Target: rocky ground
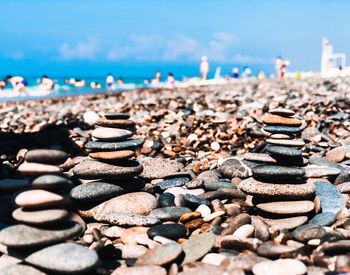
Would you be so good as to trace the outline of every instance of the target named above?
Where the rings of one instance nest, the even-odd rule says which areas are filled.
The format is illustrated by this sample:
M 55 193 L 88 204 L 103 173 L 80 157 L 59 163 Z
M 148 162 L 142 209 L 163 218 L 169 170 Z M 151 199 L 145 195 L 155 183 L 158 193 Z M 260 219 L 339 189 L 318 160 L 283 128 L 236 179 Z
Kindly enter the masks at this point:
M 24 102 L 0 103 L 0 120 L 0 202 L 0 274 L 7 274 L 213 274 L 316 274 L 350 272 L 350 120 L 349 79 L 319 79 L 249 82 L 230 85 L 171 90 L 151 90 L 133 91 L 120 94 L 101 94 Z

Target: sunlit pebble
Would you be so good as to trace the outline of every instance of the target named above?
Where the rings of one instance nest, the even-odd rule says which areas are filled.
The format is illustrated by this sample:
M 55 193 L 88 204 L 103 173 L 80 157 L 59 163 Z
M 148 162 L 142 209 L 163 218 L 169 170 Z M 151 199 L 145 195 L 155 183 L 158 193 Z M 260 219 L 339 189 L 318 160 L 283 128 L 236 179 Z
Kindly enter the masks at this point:
M 188 140 L 193 141 L 197 140 L 198 138 L 198 136 L 197 135 L 192 133 L 193 134 L 190 134 L 187 138 Z
M 219 151 L 220 149 L 220 144 L 217 142 L 215 141 L 211 143 L 211 149 L 215 151 Z
M 162 132 L 161 134 L 164 139 L 165 137 L 165 139 L 169 137 L 171 135 L 167 132 Z

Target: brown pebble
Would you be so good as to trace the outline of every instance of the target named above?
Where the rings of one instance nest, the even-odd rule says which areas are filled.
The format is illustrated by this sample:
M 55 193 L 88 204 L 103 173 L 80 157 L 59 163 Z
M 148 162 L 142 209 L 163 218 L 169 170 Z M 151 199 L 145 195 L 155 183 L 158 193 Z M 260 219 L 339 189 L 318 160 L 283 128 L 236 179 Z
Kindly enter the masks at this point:
M 223 231 L 221 235 L 223 236 L 232 234 L 241 226 L 245 224 L 250 224 L 251 222 L 251 218 L 248 214 L 244 213 L 242 213 L 237 216 L 228 218 L 226 221 L 228 224 L 228 225 Z

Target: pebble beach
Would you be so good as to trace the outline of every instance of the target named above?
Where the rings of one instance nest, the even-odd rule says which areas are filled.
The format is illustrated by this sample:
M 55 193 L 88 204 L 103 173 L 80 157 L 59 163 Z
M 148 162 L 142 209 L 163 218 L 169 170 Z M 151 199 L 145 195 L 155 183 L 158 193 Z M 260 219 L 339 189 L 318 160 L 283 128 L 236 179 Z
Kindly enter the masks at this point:
M 303 79 L 273 79 L 241 81 L 229 84 L 169 89 L 150 89 L 134 90 L 116 94 L 106 93 L 16 102 L 1 102 L 0 108 L 0 274 L 110 274 L 114 275 L 141 274 L 147 275 L 204 274 L 253 274 L 257 275 L 346 274 L 350 270 L 350 80 L 346 78 L 330 78 L 311 77 Z

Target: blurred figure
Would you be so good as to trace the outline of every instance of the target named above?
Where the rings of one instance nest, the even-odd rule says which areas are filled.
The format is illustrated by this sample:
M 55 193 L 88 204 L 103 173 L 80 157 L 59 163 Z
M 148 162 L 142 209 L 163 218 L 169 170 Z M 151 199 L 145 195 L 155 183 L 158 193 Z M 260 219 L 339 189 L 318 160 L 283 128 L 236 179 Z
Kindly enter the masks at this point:
M 157 87 L 160 86 L 161 82 L 161 72 L 158 70 L 155 75 L 155 77 L 156 78 L 152 79 L 151 84 L 153 87 Z
M 252 76 L 252 72 L 250 68 L 247 66 L 246 65 L 243 69 L 242 76 L 244 78 L 250 78 Z
M 48 77 L 47 75 L 43 75 L 40 82 L 40 89 L 47 91 L 49 91 L 53 90 L 55 85 L 53 80 Z
M 94 81 L 90 83 L 90 87 L 94 89 L 100 89 L 101 88 L 101 84 L 97 82 L 94 82 Z
M 208 59 L 206 56 L 203 56 L 201 59 L 200 67 L 200 71 L 202 79 L 202 80 L 206 80 L 208 75 L 209 70 L 209 66 Z
M 260 80 L 262 80 L 266 78 L 264 71 L 260 70 L 257 75 L 257 79 Z
M 120 86 L 124 85 L 124 81 L 122 77 L 119 77 L 117 81 L 117 85 Z
M 85 87 L 86 85 L 86 81 L 82 79 L 75 79 L 74 86 L 78 88 Z
M 12 86 L 14 91 L 17 92 L 25 91 L 24 90 L 25 88 L 28 84 L 26 80 L 23 77 L 19 76 L 14 76 L 8 75 L 7 77 L 6 75 L 6 80 L 11 83 Z
M 278 56 L 275 61 L 276 78 L 280 79 L 284 78 L 286 71 L 286 67 L 291 63 L 287 60 L 285 60 L 280 56 Z
M 110 72 L 107 76 L 106 81 L 106 86 L 107 90 L 114 90 L 115 88 L 115 81 L 113 76 Z
M 5 88 L 7 84 L 7 81 L 5 80 L 1 80 L 0 83 L 0 90 L 6 89 Z
M 169 88 L 173 88 L 175 84 L 175 79 L 173 73 L 169 72 L 167 76 L 167 81 L 166 86 Z
M 235 66 L 232 70 L 232 72 L 231 77 L 235 79 L 238 79 L 239 77 L 239 69 L 236 67 Z

